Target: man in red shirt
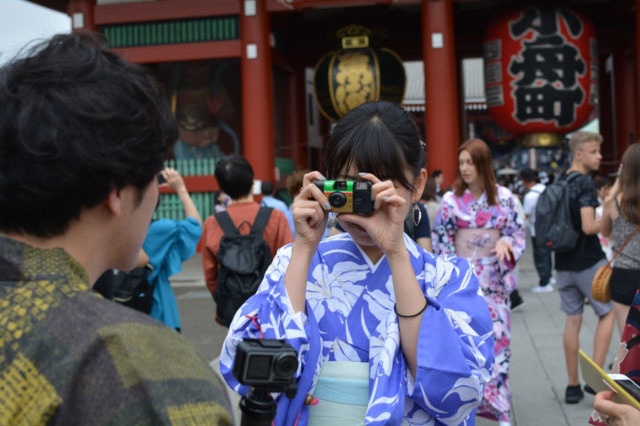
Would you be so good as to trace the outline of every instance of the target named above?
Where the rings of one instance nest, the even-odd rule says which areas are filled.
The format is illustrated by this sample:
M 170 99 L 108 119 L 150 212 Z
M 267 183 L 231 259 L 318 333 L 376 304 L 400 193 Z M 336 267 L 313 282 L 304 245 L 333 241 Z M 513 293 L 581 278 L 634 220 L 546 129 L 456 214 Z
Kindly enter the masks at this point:
M 241 234 L 245 235 L 250 233 L 251 228 L 260 208 L 259 204 L 253 200 L 252 191 L 254 174 L 251 165 L 243 156 L 228 156 L 221 159 L 216 165 L 215 176 L 222 191 L 228 195 L 231 200 L 226 210 L 235 226 Z M 204 223 L 202 238 L 202 254 L 205 280 L 208 288 L 213 295 L 216 289 L 220 265 L 216 256 L 224 233 L 215 216 L 210 216 Z M 263 232 L 262 236 L 269 246 L 272 259 L 280 247 L 294 241 L 285 215 L 277 209 L 273 209 Z

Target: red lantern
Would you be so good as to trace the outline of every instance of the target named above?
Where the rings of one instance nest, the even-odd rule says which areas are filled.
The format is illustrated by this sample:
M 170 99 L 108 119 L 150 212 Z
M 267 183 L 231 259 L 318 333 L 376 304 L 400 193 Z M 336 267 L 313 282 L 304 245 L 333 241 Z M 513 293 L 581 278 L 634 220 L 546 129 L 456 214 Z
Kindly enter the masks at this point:
M 506 14 L 490 24 L 485 35 L 484 50 L 485 72 L 485 90 L 488 108 L 493 119 L 505 130 L 517 134 L 538 132 L 567 133 L 579 128 L 589 116 L 597 100 L 597 60 L 595 30 L 590 21 L 574 11 L 564 8 L 541 8 L 533 7 Z

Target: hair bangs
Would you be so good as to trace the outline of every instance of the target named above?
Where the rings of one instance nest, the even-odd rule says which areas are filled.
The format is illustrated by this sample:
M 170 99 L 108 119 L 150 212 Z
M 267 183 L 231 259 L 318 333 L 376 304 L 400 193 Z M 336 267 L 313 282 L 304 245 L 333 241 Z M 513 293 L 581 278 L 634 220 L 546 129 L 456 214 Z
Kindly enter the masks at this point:
M 413 190 L 413 186 L 406 177 L 405 170 L 409 166 L 400 146 L 394 142 L 394 137 L 378 117 L 374 117 L 365 125 L 353 132 L 346 138 L 348 143 L 342 143 L 335 152 L 332 158 L 328 158 L 327 170 L 330 180 L 346 175 L 360 172 L 371 173 L 381 180 L 395 180 L 409 190 Z

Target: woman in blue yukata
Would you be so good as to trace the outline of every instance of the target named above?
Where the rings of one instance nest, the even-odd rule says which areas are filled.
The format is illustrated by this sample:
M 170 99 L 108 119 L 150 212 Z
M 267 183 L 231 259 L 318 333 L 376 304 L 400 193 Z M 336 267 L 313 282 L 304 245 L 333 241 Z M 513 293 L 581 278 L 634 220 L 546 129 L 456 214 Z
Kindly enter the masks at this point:
M 325 150 L 328 179 L 366 180 L 372 182 L 373 214 L 338 213 L 337 220 L 347 232 L 322 240 L 330 208 L 327 198 L 312 182 L 325 179 L 318 171 L 305 174 L 303 188 L 294 201 L 293 213 L 296 230 L 296 242 L 279 250 L 257 292 L 236 313 L 221 353 L 221 371 L 232 388 L 241 394 L 247 391 L 231 374 L 237 345 L 243 338 L 267 338 L 286 339 L 299 353 L 298 391 L 293 400 L 279 394 L 275 425 L 407 425 L 475 424 L 474 410 L 482 398 L 484 384 L 490 379 L 493 362 L 493 342 L 491 318 L 472 269 L 466 260 L 454 257 L 436 257 L 421 248 L 402 231 L 411 203 L 419 201 L 426 179 L 424 146 L 409 115 L 399 106 L 386 102 L 363 104 L 342 118 L 335 128 Z

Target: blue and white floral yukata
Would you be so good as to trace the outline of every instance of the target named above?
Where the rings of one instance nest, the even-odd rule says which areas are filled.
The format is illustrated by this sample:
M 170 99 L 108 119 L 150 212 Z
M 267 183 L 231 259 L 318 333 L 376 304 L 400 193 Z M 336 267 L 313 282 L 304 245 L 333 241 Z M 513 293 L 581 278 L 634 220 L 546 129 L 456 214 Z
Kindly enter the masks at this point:
M 292 246 L 288 245 L 279 250 L 257 292 L 236 313 L 221 353 L 220 366 L 225 379 L 234 390 L 242 394 L 248 391 L 233 378 L 232 369 L 237 344 L 244 338 L 286 339 L 299 353 L 298 388 L 296 396 L 290 400 L 281 394 L 276 400 L 278 407 L 274 425 L 306 425 L 308 418 L 307 394 L 312 394 L 324 361 L 369 362 L 369 398 L 364 425 L 406 425 L 475 424 L 475 409 L 482 397 L 484 384 L 490 379 L 493 362 L 493 343 L 491 318 L 472 268 L 466 260 L 454 257 L 436 257 L 420 248 L 405 234 L 405 242 L 416 277 L 429 303 L 421 322 L 418 341 L 416 379 L 412 376 L 405 360 L 400 343 L 398 318 L 394 311 L 395 298 L 390 267 L 384 256 L 374 265 L 347 232 L 321 241 L 310 266 L 306 290 L 306 313 L 294 312 L 285 288 L 284 277 L 290 261 Z

